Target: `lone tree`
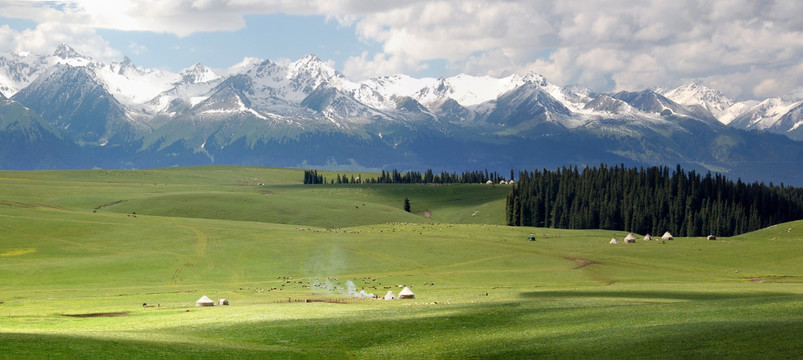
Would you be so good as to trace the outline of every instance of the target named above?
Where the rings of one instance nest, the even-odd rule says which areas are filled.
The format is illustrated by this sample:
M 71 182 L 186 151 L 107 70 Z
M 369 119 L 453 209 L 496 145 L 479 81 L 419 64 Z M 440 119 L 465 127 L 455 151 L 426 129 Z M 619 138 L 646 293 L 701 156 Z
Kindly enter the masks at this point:
M 410 212 L 411 211 L 410 202 L 408 198 L 406 196 L 404 199 L 404 209 L 406 212 Z

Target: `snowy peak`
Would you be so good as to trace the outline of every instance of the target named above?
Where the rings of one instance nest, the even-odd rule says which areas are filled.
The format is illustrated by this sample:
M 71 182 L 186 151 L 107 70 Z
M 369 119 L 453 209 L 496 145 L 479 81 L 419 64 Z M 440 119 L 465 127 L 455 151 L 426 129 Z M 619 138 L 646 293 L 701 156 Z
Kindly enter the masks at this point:
M 782 96 L 781 99 L 782 100 L 786 102 L 798 102 L 803 101 L 803 87 L 799 87 Z
M 137 72 L 136 68 L 129 57 L 125 55 L 123 62 L 118 64 L 113 64 L 112 66 L 116 68 L 117 68 L 117 74 L 120 75 L 125 76 L 127 72 L 128 73 L 133 71 Z M 116 65 L 118 66 L 113 66 Z
M 60 44 L 54 52 L 53 56 L 57 57 L 63 60 L 74 58 L 89 59 L 73 48 L 65 44 Z
M 585 105 L 583 109 L 614 114 L 623 114 L 632 113 L 634 110 L 629 104 L 621 100 L 613 98 L 607 95 L 600 95 Z
M 322 84 L 327 84 L 341 90 L 356 88 L 356 84 L 350 82 L 330 65 L 322 61 L 316 56 L 310 54 L 288 65 L 286 78 L 292 82 L 296 90 L 304 93 L 309 94 L 316 89 Z
M 569 109 L 538 84 L 527 82 L 499 96 L 495 102 L 495 109 L 489 113 L 485 119 L 486 123 L 499 125 L 504 127 L 522 130 L 528 130 L 540 128 L 547 124 L 549 128 L 563 128 L 567 124 L 564 120 L 573 113 Z
M 197 63 L 191 67 L 184 70 L 179 74 L 181 77 L 181 82 L 188 84 L 193 84 L 204 83 L 219 79 L 222 77 L 216 73 L 210 68 L 200 63 Z
M 611 97 L 624 101 L 634 108 L 646 113 L 661 114 L 670 114 L 691 115 L 689 111 L 681 106 L 677 103 L 657 93 L 650 90 L 645 90 L 638 92 L 631 92 L 623 91 L 612 95 Z
M 434 103 L 439 103 L 448 98 L 453 99 L 463 106 L 472 106 L 497 99 L 499 96 L 516 88 L 524 83 L 521 77 L 514 75 L 503 78 L 495 78 L 488 76 L 475 76 L 464 74 L 460 74 L 453 77 L 447 78 L 441 78 L 423 88 L 412 96 L 421 103 L 426 105 Z
M 734 105 L 734 101 L 728 98 L 719 91 L 694 82 L 689 82 L 675 89 L 666 92 L 662 95 L 678 104 L 690 106 L 699 105 L 720 121 L 724 123 L 730 122 L 731 118 L 722 118 L 729 113 L 729 109 Z
M 351 92 L 353 97 L 357 100 L 367 105 L 380 109 L 389 109 L 395 106 L 392 98 L 398 96 L 407 97 L 411 97 L 422 89 L 427 87 L 436 82 L 437 80 L 433 78 L 428 78 L 418 79 L 402 74 L 395 74 L 393 75 L 385 76 L 369 79 L 357 84 Z
M 336 72 L 332 67 L 322 61 L 316 56 L 312 54 L 309 54 L 296 61 L 289 64 L 288 67 L 288 78 L 296 77 L 304 73 L 308 74 L 313 73 L 322 75 L 326 77 L 330 77 L 335 76 Z
M 529 82 L 537 85 L 544 88 L 549 86 L 552 85 L 545 77 L 541 75 L 534 72 L 528 72 L 523 78 L 522 76 L 522 81 Z
M 796 106 L 800 105 L 801 101 L 787 101 L 783 99 L 794 99 L 794 95 L 790 96 L 766 99 L 734 119 L 731 125 L 738 128 L 764 130 L 775 130 L 775 132 L 782 132 L 788 129 L 778 128 L 783 125 L 779 121 L 782 117 L 793 110 Z

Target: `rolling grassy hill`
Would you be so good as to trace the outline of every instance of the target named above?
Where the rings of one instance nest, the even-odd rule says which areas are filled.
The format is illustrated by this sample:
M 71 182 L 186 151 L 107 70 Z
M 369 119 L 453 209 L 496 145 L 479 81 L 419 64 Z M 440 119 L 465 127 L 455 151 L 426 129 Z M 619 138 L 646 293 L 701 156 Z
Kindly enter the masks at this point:
M 691 357 L 794 358 L 803 356 L 803 345 L 797 335 L 803 332 L 803 222 L 786 223 L 744 235 L 712 241 L 696 238 L 608 245 L 609 238 L 626 236 L 626 232 L 502 227 L 506 187 L 479 185 L 301 185 L 301 170 L 233 167 L 199 167 L 128 171 L 76 171 L 0 172 L 0 358 L 90 357 L 263 358 L 415 357 L 420 358 L 517 357 L 687 358 Z M 356 298 L 355 292 L 399 294 L 401 284 L 415 291 L 416 299 L 387 301 Z M 202 296 L 230 299 L 231 305 L 196 309 L 194 301 Z M 401 210 L 404 196 L 411 198 L 412 214 Z M 430 209 L 430 220 L 421 214 Z M 526 241 L 531 232 L 537 241 Z

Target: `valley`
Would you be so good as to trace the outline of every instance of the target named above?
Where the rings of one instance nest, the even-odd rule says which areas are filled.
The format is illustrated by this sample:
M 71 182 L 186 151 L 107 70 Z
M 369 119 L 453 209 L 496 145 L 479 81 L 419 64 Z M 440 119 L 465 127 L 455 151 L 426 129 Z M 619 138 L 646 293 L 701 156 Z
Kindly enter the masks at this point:
M 316 358 L 377 357 L 591 357 L 619 358 L 648 357 L 794 357 L 803 351 L 796 336 L 803 328 L 801 248 L 803 223 L 796 221 L 714 241 L 693 237 L 610 245 L 610 237 L 625 237 L 623 230 L 580 230 L 504 226 L 504 201 L 511 188 L 504 185 L 343 184 L 302 185 L 303 170 L 255 167 L 207 166 L 138 170 L 0 171 L 0 358 L 73 357 L 114 358 L 261 357 Z M 415 293 L 415 299 L 384 300 L 359 298 L 354 293 L 398 294 L 404 285 Z M 194 301 L 203 296 L 230 301 L 228 306 L 196 307 Z M 410 198 L 411 213 L 401 209 L 404 197 Z
M 778 98 L 737 102 L 714 90 L 692 82 L 675 89 L 652 89 L 601 94 L 579 86 L 558 86 L 536 72 L 499 78 L 461 74 L 446 78 L 414 78 L 400 73 L 354 82 L 312 54 L 287 64 L 253 58 L 226 69 L 213 69 L 199 63 L 178 73 L 135 66 L 130 59 L 109 63 L 95 60 L 62 43 L 50 56 L 11 54 L 0 55 L 0 87 L 4 98 L 0 103 L 0 168 L 14 170 L 103 168 L 120 169 L 208 165 L 268 166 L 360 171 L 440 169 L 450 171 L 483 168 L 499 171 L 578 165 L 624 164 L 629 167 L 680 165 L 692 171 L 721 173 L 732 179 L 803 185 L 801 128 L 799 90 Z

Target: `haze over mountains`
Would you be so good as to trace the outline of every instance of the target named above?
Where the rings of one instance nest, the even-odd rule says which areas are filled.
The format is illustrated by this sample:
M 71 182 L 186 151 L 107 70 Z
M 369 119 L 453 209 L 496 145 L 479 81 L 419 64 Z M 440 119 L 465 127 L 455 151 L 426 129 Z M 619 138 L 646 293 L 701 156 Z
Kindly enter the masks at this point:
M 755 101 L 735 102 L 716 90 L 692 82 L 678 88 L 599 94 L 581 87 L 559 87 L 536 73 L 498 78 L 465 75 L 418 79 L 399 74 L 356 82 L 348 79 L 312 54 L 287 65 L 251 58 L 220 72 L 199 63 L 179 73 L 137 67 L 128 60 L 107 64 L 85 56 L 63 44 L 50 57 L 27 54 L 0 54 L 0 91 L 5 98 L 0 103 L 0 169 L 102 168 L 136 168 L 184 165 L 225 164 L 366 169 L 390 168 L 439 170 L 549 168 L 565 165 L 596 165 L 602 162 L 632 165 L 681 165 L 691 170 L 723 172 L 729 177 L 803 185 L 803 88 L 784 97 Z

